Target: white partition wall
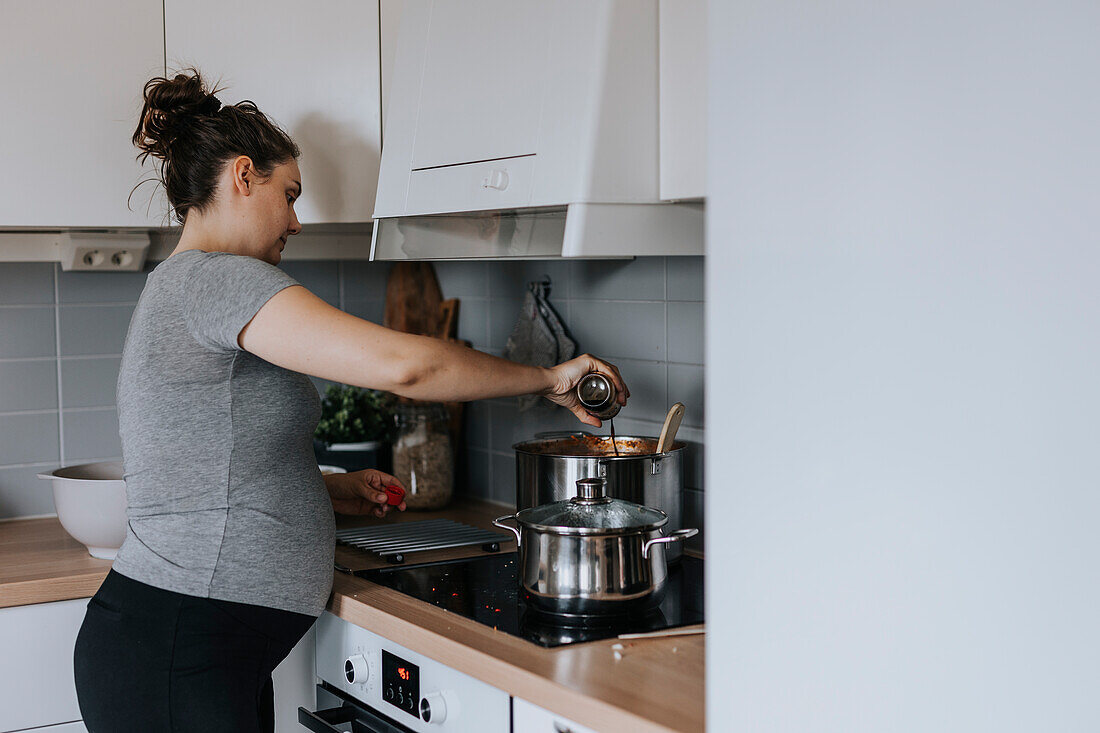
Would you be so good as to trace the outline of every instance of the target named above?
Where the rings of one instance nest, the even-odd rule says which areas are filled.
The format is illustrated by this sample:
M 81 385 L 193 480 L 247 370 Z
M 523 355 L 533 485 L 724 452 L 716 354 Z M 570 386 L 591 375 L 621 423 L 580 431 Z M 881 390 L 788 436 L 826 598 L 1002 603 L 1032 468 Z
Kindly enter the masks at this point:
M 1100 586 L 1096 582 L 1100 543 L 1100 99 L 1098 93 L 1100 4 L 1063 2 L 881 3 L 748 0 L 709 3 L 709 75 L 707 311 L 708 727 L 715 731 L 1083 731 L 1100 729 Z

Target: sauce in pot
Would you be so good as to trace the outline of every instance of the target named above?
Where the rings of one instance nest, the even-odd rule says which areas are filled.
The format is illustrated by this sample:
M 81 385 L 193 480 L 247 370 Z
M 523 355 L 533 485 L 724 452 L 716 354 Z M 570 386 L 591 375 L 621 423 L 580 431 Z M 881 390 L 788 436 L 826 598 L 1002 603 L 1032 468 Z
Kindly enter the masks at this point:
M 598 458 L 605 457 L 624 457 L 656 455 L 657 440 L 653 438 L 631 437 L 618 437 L 614 439 L 606 436 L 578 436 L 530 441 L 516 445 L 516 450 L 532 454 L 553 456 Z M 673 445 L 673 450 L 684 447 L 683 443 L 678 442 Z

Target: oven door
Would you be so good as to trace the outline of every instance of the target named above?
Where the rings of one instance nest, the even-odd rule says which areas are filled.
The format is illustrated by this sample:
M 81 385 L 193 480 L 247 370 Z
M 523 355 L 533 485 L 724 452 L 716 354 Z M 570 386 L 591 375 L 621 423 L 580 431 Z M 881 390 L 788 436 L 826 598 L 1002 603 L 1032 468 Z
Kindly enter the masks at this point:
M 302 707 L 298 708 L 298 722 L 313 733 L 412 733 L 412 729 L 398 724 L 375 712 L 367 705 L 327 685 L 322 684 L 317 686 L 317 711 L 310 711 Z

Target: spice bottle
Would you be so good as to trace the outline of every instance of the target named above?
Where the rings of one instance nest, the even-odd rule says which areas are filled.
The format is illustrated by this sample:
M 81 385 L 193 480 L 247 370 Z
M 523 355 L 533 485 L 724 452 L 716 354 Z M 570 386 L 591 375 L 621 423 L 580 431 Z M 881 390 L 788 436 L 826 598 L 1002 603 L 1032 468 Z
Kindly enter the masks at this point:
M 585 376 L 578 384 L 576 388 L 576 395 L 581 404 L 589 413 L 602 420 L 613 418 L 619 411 L 621 407 L 617 400 L 617 393 L 614 385 L 609 378 L 602 374 L 594 372 Z
M 408 508 L 427 510 L 443 508 L 453 497 L 454 461 L 449 430 L 449 416 L 445 406 L 439 403 L 400 404 L 397 409 L 398 434 L 393 447 L 393 462 L 394 474 L 406 487 L 405 501 Z

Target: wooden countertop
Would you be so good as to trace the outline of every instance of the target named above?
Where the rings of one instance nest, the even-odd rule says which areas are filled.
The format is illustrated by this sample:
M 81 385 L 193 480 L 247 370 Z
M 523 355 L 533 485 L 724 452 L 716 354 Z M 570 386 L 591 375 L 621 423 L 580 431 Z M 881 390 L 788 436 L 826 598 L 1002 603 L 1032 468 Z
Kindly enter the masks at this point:
M 68 535 L 57 520 L 53 517 L 0 522 L 0 608 L 89 597 L 95 593 L 110 569 L 112 562 L 91 557 L 85 547 Z
M 533 703 L 596 730 L 667 731 L 701 731 L 705 728 L 704 635 L 694 635 L 618 642 L 612 639 L 546 649 L 345 572 L 336 572 L 329 610 L 338 616 Z M 0 522 L 0 607 L 91 597 L 109 571 L 112 562 L 89 557 L 85 548 L 66 534 L 55 518 Z M 394 515 L 386 521 L 412 521 L 445 517 L 492 530 L 491 518 L 510 512 L 504 506 L 463 499 L 442 512 L 409 512 Z M 350 548 L 337 547 L 337 562 L 356 570 L 385 564 L 381 561 Z M 479 549 L 417 554 L 416 562 L 481 554 Z M 379 520 L 340 517 L 340 527 L 373 524 Z M 622 643 L 621 659 L 616 659 L 612 645 Z M 514 541 L 508 541 L 501 550 L 514 550 Z

